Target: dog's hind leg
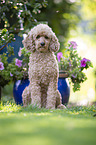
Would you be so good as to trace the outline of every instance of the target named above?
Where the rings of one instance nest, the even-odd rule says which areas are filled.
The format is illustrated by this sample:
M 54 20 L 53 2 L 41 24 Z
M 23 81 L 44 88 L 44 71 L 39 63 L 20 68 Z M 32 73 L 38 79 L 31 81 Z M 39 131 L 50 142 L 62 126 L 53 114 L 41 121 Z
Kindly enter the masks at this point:
M 31 103 L 31 99 L 30 86 L 29 86 L 25 88 L 22 95 L 23 103 L 24 108 L 25 107 L 29 104 Z
M 56 103 L 56 108 L 61 109 L 65 109 L 66 108 L 62 103 L 62 98 L 60 92 L 57 90 Z
M 56 97 L 56 109 L 57 107 L 58 106 L 61 104 L 62 100 L 60 92 L 57 90 Z

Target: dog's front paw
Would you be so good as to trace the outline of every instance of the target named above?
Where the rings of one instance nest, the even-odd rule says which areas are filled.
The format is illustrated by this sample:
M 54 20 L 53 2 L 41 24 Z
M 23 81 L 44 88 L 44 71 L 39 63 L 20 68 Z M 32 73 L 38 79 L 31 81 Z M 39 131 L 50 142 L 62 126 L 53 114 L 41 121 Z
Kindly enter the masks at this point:
M 50 109 L 54 110 L 55 108 L 54 104 L 53 106 L 48 105 L 47 107 L 46 105 L 46 109 Z
M 24 108 L 28 106 L 28 105 L 23 103 L 23 106 L 22 107 Z
M 61 104 L 57 106 L 57 109 L 66 109 L 66 106 L 62 104 Z

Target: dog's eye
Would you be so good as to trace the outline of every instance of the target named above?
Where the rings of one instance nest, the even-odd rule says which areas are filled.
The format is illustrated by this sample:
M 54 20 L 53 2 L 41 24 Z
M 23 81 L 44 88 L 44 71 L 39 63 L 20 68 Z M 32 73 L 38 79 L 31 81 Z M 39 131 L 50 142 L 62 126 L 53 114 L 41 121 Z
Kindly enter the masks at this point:
M 45 36 L 45 39 L 49 39 L 48 36 Z
M 39 39 L 40 37 L 40 35 L 37 35 L 36 39 Z

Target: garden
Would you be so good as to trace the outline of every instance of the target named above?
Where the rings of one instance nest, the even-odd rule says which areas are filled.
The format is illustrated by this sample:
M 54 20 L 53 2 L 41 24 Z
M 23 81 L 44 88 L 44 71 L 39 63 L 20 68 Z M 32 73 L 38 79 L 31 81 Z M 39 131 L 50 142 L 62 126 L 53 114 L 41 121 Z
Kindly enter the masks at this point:
M 12 144 L 17 145 L 26 144 L 30 145 L 32 144 L 36 145 L 41 144 L 52 145 L 56 144 L 67 145 L 73 145 L 78 144 L 87 145 L 96 145 L 96 140 L 95 136 L 96 132 L 96 73 L 95 54 L 96 41 L 95 43 L 96 35 L 96 27 L 95 29 L 96 21 L 96 0 L 88 0 L 86 3 L 86 0 L 77 1 L 75 0 L 56 0 L 52 1 L 44 0 L 41 1 L 37 0 L 21 1 L 23 0 L 0 0 L 0 12 L 1 16 L 0 21 L 0 145 Z M 24 101 L 22 97 L 23 92 L 27 85 L 29 87 L 30 80 L 28 71 L 29 69 L 31 51 L 28 51 L 24 46 L 22 42 L 23 39 L 27 39 L 31 33 L 27 33 L 35 26 L 40 24 L 49 25 L 53 32 L 55 32 L 60 44 L 60 48 L 58 52 L 55 53 L 56 60 L 59 68 L 58 89 L 61 95 L 62 101 L 61 103 L 66 106 L 62 109 L 58 108 L 54 109 L 45 107 L 40 107 L 35 104 L 28 104 L 25 108 Z M 46 35 L 45 38 L 47 42 L 49 39 Z M 40 40 L 39 39 L 39 34 L 36 39 Z M 37 90 L 34 92 L 38 92 L 38 88 Z M 26 99 L 29 99 L 27 95 Z

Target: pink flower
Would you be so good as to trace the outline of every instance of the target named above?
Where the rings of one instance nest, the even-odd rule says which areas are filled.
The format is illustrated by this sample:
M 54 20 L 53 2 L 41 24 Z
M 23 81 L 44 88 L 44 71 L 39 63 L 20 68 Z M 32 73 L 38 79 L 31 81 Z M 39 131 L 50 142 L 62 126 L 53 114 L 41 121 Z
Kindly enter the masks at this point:
M 81 65 L 79 66 L 84 67 L 85 67 L 87 62 L 87 61 L 91 61 L 85 58 L 84 57 L 81 61 Z
M 0 63 L 0 70 L 3 70 L 4 69 L 4 65 L 1 61 Z
M 18 54 L 19 58 L 20 56 L 21 58 L 22 52 L 21 50 L 24 49 L 20 47 Z
M 69 48 L 73 47 L 71 48 L 76 49 L 77 49 L 77 45 L 75 41 L 70 41 L 69 44 L 70 44 Z
M 60 62 L 60 61 L 63 56 L 62 52 L 58 52 L 57 55 L 58 62 Z
M 15 65 L 17 65 L 19 67 L 23 66 L 22 65 L 22 60 L 16 59 L 16 61 Z

